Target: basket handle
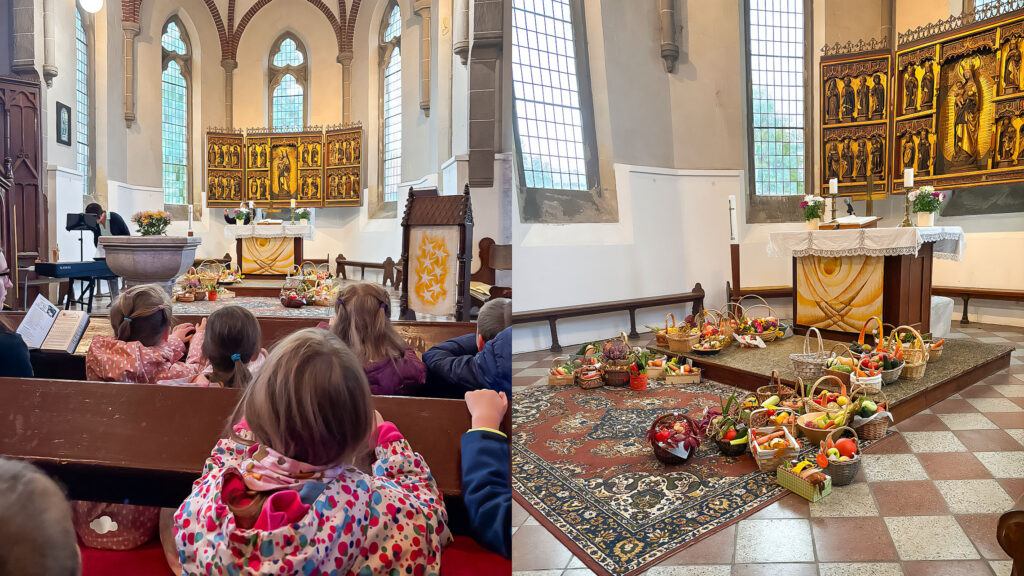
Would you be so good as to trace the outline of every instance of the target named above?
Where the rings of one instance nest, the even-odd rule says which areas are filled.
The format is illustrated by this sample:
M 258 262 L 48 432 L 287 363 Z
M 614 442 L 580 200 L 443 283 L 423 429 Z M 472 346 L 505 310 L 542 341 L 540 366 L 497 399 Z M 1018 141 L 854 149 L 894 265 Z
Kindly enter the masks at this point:
M 726 302 L 718 312 L 723 317 L 728 316 L 737 321 L 739 323 L 745 315 L 745 309 L 737 302 Z M 736 311 L 738 308 L 739 314 L 737 315 Z
M 629 347 L 628 337 L 624 331 L 623 331 L 621 332 L 620 333 L 620 337 L 622 341 L 626 344 L 627 348 Z
M 872 320 L 874 320 L 878 323 L 879 327 L 879 341 L 882 341 L 884 338 L 884 325 L 881 319 L 877 316 L 873 316 L 868 319 L 863 325 L 859 334 L 858 343 L 863 346 L 865 341 L 866 331 Z
M 755 298 L 759 300 L 765 306 L 770 307 L 767 302 L 762 296 L 755 294 L 749 294 L 742 297 L 736 301 L 736 304 L 742 307 L 742 301 L 747 298 Z
M 826 380 L 830 379 L 834 380 L 840 384 L 841 388 L 841 395 L 846 395 L 846 384 L 839 378 L 833 375 L 826 375 L 821 377 L 815 382 L 810 391 L 805 398 L 814 398 L 814 394 L 819 384 Z
M 770 373 L 769 385 L 777 385 L 781 386 L 782 384 L 781 377 L 778 371 L 774 369 Z
M 670 326 L 674 328 L 676 324 L 676 320 L 673 313 L 668 313 L 665 317 L 665 328 L 666 334 Z M 670 316 L 672 318 L 670 325 L 669 321 Z
M 902 325 L 896 328 L 896 332 L 903 330 L 908 331 L 914 335 L 920 345 L 923 355 L 924 360 L 927 361 L 929 354 L 929 350 L 925 346 L 924 342 L 919 332 L 914 328 L 910 326 L 906 325 Z
M 835 354 L 836 358 L 842 356 L 846 354 L 850 354 L 852 359 L 854 353 L 845 345 L 841 343 L 836 343 L 830 348 L 829 352 L 834 355 L 836 348 L 840 348 L 841 350 L 840 354 Z
M 761 308 L 766 308 L 769 313 L 769 317 L 777 319 L 779 318 L 778 313 L 770 305 L 766 304 L 756 304 L 756 305 L 749 307 L 745 309 L 745 313 L 751 310 Z
M 824 354 L 824 347 L 822 338 L 820 332 L 817 328 L 812 326 L 806 331 L 803 347 L 803 352 L 806 354 L 810 352 L 809 337 L 812 331 L 816 334 L 818 343 L 818 349 L 817 354 Z
M 877 388 L 868 389 L 865 385 L 858 383 L 852 390 L 850 395 L 851 399 L 855 398 L 858 396 L 868 398 L 878 395 L 881 395 L 882 399 L 882 405 L 884 405 L 887 411 L 889 400 L 883 389 Z
M 860 448 L 859 436 L 853 428 L 843 425 L 845 426 L 839 426 L 831 429 L 826 437 L 826 443 L 828 439 L 832 439 L 833 435 L 837 432 L 844 431 L 849 431 L 853 435 L 855 443 L 859 454 Z M 842 435 L 840 433 L 840 438 Z

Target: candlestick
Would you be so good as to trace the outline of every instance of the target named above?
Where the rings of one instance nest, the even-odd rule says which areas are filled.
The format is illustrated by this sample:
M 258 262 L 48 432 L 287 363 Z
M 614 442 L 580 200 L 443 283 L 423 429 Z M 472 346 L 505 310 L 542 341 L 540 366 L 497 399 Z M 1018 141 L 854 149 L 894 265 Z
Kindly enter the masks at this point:
M 911 190 L 911 186 L 904 184 L 905 190 L 905 217 L 903 222 L 898 227 L 913 227 L 914 225 L 911 221 L 909 217 L 910 207 L 910 203 L 909 194 Z M 908 169 L 904 172 L 911 171 L 911 183 L 912 181 L 912 169 Z

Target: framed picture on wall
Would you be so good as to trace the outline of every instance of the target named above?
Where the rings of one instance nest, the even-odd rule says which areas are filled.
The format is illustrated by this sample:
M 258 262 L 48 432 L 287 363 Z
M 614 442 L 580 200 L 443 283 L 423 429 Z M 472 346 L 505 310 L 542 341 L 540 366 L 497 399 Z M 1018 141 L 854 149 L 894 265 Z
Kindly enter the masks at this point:
M 57 117 L 56 128 L 57 132 L 56 135 L 58 143 L 67 146 L 71 146 L 71 124 L 70 120 L 71 116 L 71 111 L 70 107 L 58 101 L 56 105 Z

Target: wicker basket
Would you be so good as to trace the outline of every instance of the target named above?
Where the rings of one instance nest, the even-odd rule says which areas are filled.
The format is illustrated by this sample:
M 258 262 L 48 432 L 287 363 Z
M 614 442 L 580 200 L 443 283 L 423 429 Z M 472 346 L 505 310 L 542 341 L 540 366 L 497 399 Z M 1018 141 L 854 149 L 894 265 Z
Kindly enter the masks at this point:
M 664 330 L 655 331 L 656 345 L 663 348 L 669 346 L 668 338 L 670 328 L 675 328 L 676 323 L 675 318 L 673 313 L 668 313 L 665 318 L 665 326 Z M 671 316 L 671 323 L 668 321 Z
M 803 353 L 790 354 L 790 358 L 794 371 L 799 376 L 809 381 L 815 380 L 824 374 L 826 361 L 831 357 L 831 352 L 825 352 L 823 343 L 820 332 L 816 327 L 810 327 L 805 334 L 803 349 Z M 809 337 L 812 331 L 817 335 L 818 350 L 815 352 L 810 351 L 810 344 Z
M 605 363 L 603 370 L 604 382 L 606 386 L 628 387 L 630 373 L 629 369 L 630 363 L 620 364 Z
M 904 361 L 909 365 L 928 362 L 928 349 L 921 335 L 917 330 L 910 326 L 903 325 L 896 328 L 894 334 L 905 333 L 911 333 L 917 341 L 918 347 L 912 348 L 903 345 L 901 340 L 897 335 L 897 339 L 903 349 Z
M 757 428 L 777 426 L 785 427 L 792 436 L 796 437 L 797 433 L 795 411 L 789 408 L 778 408 L 774 410 L 774 415 L 770 414 L 770 410 L 762 408 L 752 412 L 749 421 L 749 428 Z M 784 412 L 788 414 L 794 416 L 793 422 L 789 424 L 779 424 L 769 420 Z
M 564 375 L 556 375 L 549 372 L 548 379 L 548 385 L 566 385 L 574 383 L 574 372 Z M 569 357 L 565 356 L 560 356 L 552 359 L 552 369 L 556 368 L 562 365 L 569 363 Z
M 885 385 L 892 384 L 898 380 L 904 368 L 905 362 L 901 362 L 896 368 L 882 371 L 881 376 L 882 384 Z
M 848 426 L 841 426 L 830 430 L 826 438 L 831 438 L 835 437 L 836 433 L 840 432 L 839 437 L 842 437 L 841 431 L 848 431 L 853 434 L 853 439 L 857 447 L 857 452 L 850 460 L 844 461 L 829 460 L 827 470 L 828 475 L 832 478 L 832 486 L 842 486 L 852 483 L 860 469 L 861 465 L 860 448 L 858 435 L 856 431 Z
M 667 465 L 677 465 L 685 463 L 697 450 L 692 450 L 684 457 L 674 453 L 663 447 L 656 441 L 650 440 L 653 452 L 658 460 Z M 651 428 L 655 428 L 662 422 L 674 421 L 682 419 L 693 430 L 696 425 L 692 419 L 687 416 L 676 413 L 671 413 L 660 416 L 652 423 Z
M 848 355 L 856 361 L 856 355 L 847 346 L 839 343 L 833 345 L 829 352 L 830 358 L 839 357 L 846 355 Z M 823 370 L 822 375 L 834 376 L 848 386 L 850 385 L 850 381 L 851 373 L 826 368 Z M 836 353 L 837 349 L 840 349 L 838 353 Z
M 773 396 L 778 396 L 783 400 L 795 394 L 795 390 L 788 386 L 782 384 L 781 378 L 777 370 L 772 370 L 770 377 L 770 384 L 757 388 L 756 395 L 759 404 L 763 403 Z
M 727 302 L 718 312 L 721 319 L 720 327 L 719 328 L 721 332 L 731 338 L 735 332 L 735 329 L 742 323 L 745 313 L 743 307 L 737 302 Z
M 885 345 L 886 341 L 884 330 L 886 326 L 879 317 L 875 316 L 869 318 L 862 326 L 857 342 L 862 345 L 864 345 L 868 327 L 870 326 L 872 321 L 875 321 L 878 325 L 879 332 L 876 337 L 876 347 L 879 345 Z
M 905 363 L 900 379 L 912 380 L 916 380 L 920 379 L 924 376 L 927 363 L 925 362 L 920 362 L 915 364 Z
M 737 457 L 747 452 L 748 447 L 746 443 L 734 444 L 727 440 L 715 439 L 715 444 L 723 456 L 733 457 Z M 744 431 L 744 434 L 749 433 Z
M 927 343 L 928 357 L 928 362 L 934 361 L 941 357 L 944 347 L 944 340 L 940 340 L 940 343 L 938 347 L 933 346 L 932 342 Z
M 855 428 L 855 430 L 860 439 L 867 440 L 878 440 L 885 436 L 891 422 L 891 418 L 874 418 Z M 867 391 L 862 388 L 858 388 L 851 391 L 851 396 L 855 398 L 859 396 L 864 397 L 871 397 L 877 395 L 881 395 L 883 402 L 876 402 L 881 410 L 884 405 L 884 411 L 888 411 L 889 405 L 889 401 L 883 390 L 872 392 Z
M 843 395 L 847 394 L 847 387 L 840 379 L 834 376 L 826 375 L 818 379 L 804 397 L 804 408 L 806 413 L 815 412 L 827 412 L 831 414 L 839 413 L 844 407 L 830 408 L 819 405 L 814 399 L 816 393 L 819 389 Z
M 761 472 L 770 473 L 774 473 L 779 466 L 784 462 L 796 456 L 797 451 L 794 447 L 796 440 L 786 429 L 783 436 L 790 446 L 785 450 L 774 451 L 768 450 L 761 450 L 756 447 L 756 442 L 753 434 L 748 434 L 748 445 L 752 455 Z M 785 427 L 772 426 L 764 428 L 750 428 L 759 436 L 771 433 L 781 428 L 785 431 Z
M 585 349 L 581 364 L 574 372 L 574 378 L 576 383 L 580 388 L 587 389 L 592 389 L 604 386 L 604 380 L 602 367 L 600 363 L 595 363 L 592 361 L 598 353 L 597 347 L 589 346 Z M 597 373 L 599 377 L 584 379 L 584 375 Z
M 682 331 L 667 335 L 669 352 L 678 353 L 687 353 L 691 351 L 693 345 L 699 341 L 700 337 L 699 333 L 693 334 L 689 333 L 690 327 L 681 329 Z
M 753 333 L 761 338 L 766 344 L 774 341 L 779 336 L 782 329 L 782 324 L 776 312 L 767 302 L 763 297 L 756 295 L 748 295 L 741 298 L 737 303 L 739 306 L 745 298 L 757 298 L 761 303 L 744 309 L 744 313 L 750 321 L 754 319 L 748 314 L 751 309 L 764 308 L 768 311 L 770 317 L 775 319 L 778 323 L 778 330 L 758 333 Z

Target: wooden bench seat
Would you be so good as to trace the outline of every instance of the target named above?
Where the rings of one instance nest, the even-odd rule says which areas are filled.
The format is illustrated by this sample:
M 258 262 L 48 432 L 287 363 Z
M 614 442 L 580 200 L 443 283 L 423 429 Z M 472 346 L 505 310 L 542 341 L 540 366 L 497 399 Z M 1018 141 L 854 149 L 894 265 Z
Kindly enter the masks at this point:
M 1024 494 L 1016 502 L 1012 509 L 1002 514 L 997 522 L 997 540 L 1004 551 L 1012 560 L 1011 576 L 1024 576 Z
M 1024 302 L 1024 290 L 996 289 L 947 286 L 933 286 L 932 293 L 936 295 L 963 299 L 963 309 L 960 324 L 965 325 L 970 323 L 968 316 L 968 305 L 971 298 L 990 300 Z
M 512 320 L 513 324 L 522 324 L 547 321 L 550 328 L 552 344 L 551 349 L 555 353 L 561 350 L 557 335 L 557 320 L 564 318 L 585 316 L 625 311 L 629 313 L 631 330 L 629 336 L 637 337 L 635 313 L 638 309 L 660 307 L 692 302 L 691 313 L 696 314 L 703 309 L 704 290 L 698 282 L 690 292 L 668 295 L 565 307 L 544 309 L 513 313 Z

